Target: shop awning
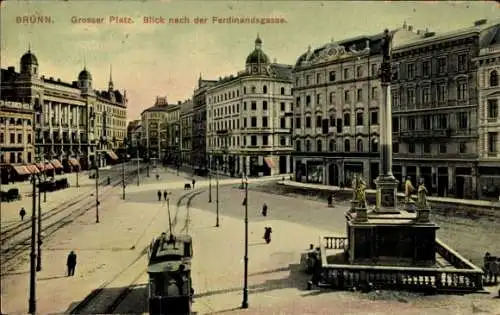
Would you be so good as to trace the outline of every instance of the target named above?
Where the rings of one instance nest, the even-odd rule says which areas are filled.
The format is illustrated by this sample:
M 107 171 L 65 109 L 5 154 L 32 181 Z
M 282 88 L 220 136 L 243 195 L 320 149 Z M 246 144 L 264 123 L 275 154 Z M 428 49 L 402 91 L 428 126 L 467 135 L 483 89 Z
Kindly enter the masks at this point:
M 15 170 L 17 174 L 22 176 L 31 174 L 30 170 L 25 166 L 19 165 L 17 166 L 13 166 L 14 171 Z
M 26 165 L 26 166 L 32 175 L 33 174 L 39 174 L 40 172 L 40 171 L 37 167 L 37 166 L 33 164 L 28 164 L 30 165 Z
M 79 168 L 80 166 L 80 165 L 79 161 L 75 158 L 69 158 L 68 161 L 70 165 L 76 168 Z
M 118 160 L 118 156 L 111 150 L 107 150 L 106 152 L 110 158 L 114 160 Z
M 46 161 L 44 167 L 44 171 L 47 170 L 53 170 L 54 168 L 54 167 L 51 163 L 47 162 Z
M 275 168 L 275 164 L 273 160 L 271 160 L 273 159 L 269 157 L 265 157 L 264 160 L 268 167 L 271 169 Z
M 44 163 L 35 163 L 35 165 L 42 173 L 45 169 Z
M 50 162 L 54 167 L 54 168 L 58 169 L 62 169 L 63 167 L 63 166 L 60 162 L 59 160 L 55 159 L 51 160 Z

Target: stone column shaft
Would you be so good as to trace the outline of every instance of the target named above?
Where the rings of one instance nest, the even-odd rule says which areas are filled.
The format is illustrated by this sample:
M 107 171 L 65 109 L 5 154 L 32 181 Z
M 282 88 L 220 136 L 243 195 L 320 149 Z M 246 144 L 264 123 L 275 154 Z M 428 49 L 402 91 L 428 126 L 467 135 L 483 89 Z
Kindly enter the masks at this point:
M 382 101 L 379 110 L 381 114 L 381 124 L 382 128 L 380 128 L 380 175 L 384 177 L 393 177 L 392 170 L 392 107 L 390 93 L 390 84 L 386 83 L 382 83 Z

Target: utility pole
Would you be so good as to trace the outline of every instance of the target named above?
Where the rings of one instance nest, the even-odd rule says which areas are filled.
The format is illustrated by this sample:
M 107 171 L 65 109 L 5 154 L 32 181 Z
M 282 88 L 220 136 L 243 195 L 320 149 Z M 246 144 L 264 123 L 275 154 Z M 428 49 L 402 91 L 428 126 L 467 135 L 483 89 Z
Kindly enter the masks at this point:
M 209 158 L 209 167 L 208 171 L 209 179 L 209 198 L 208 202 L 211 203 L 212 201 L 212 193 L 211 176 L 211 171 L 212 173 L 211 166 L 211 161 Z
M 41 208 L 41 193 L 40 188 L 41 190 L 41 184 L 40 177 L 37 178 L 39 178 L 38 195 L 38 217 L 37 224 L 38 222 L 37 235 L 37 259 L 36 270 L 37 272 L 42 270 L 42 265 L 41 261 L 42 255 L 41 249 L 42 241 L 42 237 L 41 232 L 42 234 L 41 223 L 42 219 Z M 41 176 L 41 173 L 40 175 L 37 176 Z
M 79 184 L 79 174 L 80 166 L 78 166 L 76 172 L 76 186 L 77 188 L 80 187 Z
M 137 152 L 136 156 L 137 162 L 137 186 L 141 185 L 140 184 L 139 177 L 140 167 L 139 150 L 137 146 Z
M 124 201 L 125 199 L 125 162 L 123 159 L 122 164 L 122 169 L 121 167 L 122 175 L 122 196 Z
M 99 223 L 99 206 L 100 202 L 99 201 L 98 188 L 99 172 L 99 168 L 97 162 L 96 165 L 96 178 L 95 182 L 96 194 L 96 223 Z
M 245 213 L 245 240 L 244 263 L 244 280 L 243 297 L 242 306 L 240 306 L 244 309 L 248 309 L 248 180 L 245 176 L 245 197 L 244 201 Z
M 214 226 L 219 227 L 219 176 L 217 170 L 218 172 L 218 167 L 219 165 L 217 160 L 216 167 L 216 225 Z
M 37 257 L 36 250 L 36 179 L 35 175 L 32 175 L 32 202 L 31 235 L 31 241 L 30 264 L 30 278 L 29 301 L 29 314 L 36 314 L 36 255 Z
M 156 174 L 158 179 L 159 170 L 158 170 L 159 168 L 161 152 L 161 139 L 160 126 L 160 122 L 158 122 L 158 155 L 157 163 L 156 168 Z

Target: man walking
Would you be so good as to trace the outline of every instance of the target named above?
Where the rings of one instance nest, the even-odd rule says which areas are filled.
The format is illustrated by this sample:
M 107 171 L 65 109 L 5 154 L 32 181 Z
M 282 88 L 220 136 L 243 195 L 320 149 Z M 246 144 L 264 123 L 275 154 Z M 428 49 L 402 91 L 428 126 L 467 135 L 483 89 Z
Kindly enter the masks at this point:
M 20 210 L 19 214 L 21 218 L 21 221 L 23 221 L 24 217 L 26 214 L 26 212 L 24 208 L 22 207 Z
M 159 190 L 157 191 L 158 201 L 161 201 L 162 194 L 161 190 Z
M 166 201 L 168 196 L 168 194 L 167 190 L 164 190 L 163 193 L 164 201 Z
M 192 179 L 192 188 L 195 189 L 195 185 L 196 181 L 195 179 Z
M 68 275 L 66 276 L 74 276 L 75 269 L 77 262 L 77 257 L 73 250 L 71 251 L 68 256 L 67 259 L 67 263 Z

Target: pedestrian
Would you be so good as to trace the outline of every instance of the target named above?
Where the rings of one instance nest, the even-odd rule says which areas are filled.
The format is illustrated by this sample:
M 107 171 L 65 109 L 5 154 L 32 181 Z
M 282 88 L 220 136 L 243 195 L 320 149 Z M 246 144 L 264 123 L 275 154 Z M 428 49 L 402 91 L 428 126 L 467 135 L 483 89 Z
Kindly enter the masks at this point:
M 493 280 L 492 280 L 495 285 L 498 283 L 498 278 L 500 271 L 500 257 L 495 258 L 497 259 L 491 261 L 490 264 L 491 273 Z
M 67 259 L 67 266 L 68 272 L 67 276 L 74 276 L 75 269 L 77 262 L 77 257 L 74 251 L 71 251 L 68 256 Z
M 168 194 L 167 190 L 164 190 L 163 193 L 164 201 L 168 200 L 167 199 Z
M 196 181 L 195 179 L 192 179 L 192 189 L 195 189 L 195 185 Z
M 23 221 L 24 217 L 26 214 L 26 212 L 24 208 L 22 207 L 20 210 L 19 214 L 21 218 L 21 221 Z
M 159 190 L 157 191 L 158 201 L 161 201 L 162 194 L 161 190 Z
M 156 179 L 159 180 L 160 175 L 158 174 L 156 174 Z
M 267 212 L 268 208 L 266 203 L 264 203 L 262 207 L 262 214 L 265 218 L 267 216 Z

